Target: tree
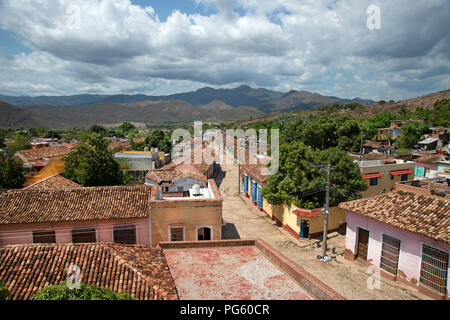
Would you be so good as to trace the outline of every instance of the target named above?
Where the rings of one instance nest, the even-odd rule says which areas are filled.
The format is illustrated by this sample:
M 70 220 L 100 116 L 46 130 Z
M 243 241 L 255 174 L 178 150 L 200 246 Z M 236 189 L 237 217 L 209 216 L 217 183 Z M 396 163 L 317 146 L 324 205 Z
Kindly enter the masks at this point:
M 325 203 L 326 172 L 319 167 L 318 165 L 331 164 L 333 169 L 331 176 L 331 181 L 333 188 L 330 198 L 330 205 L 336 205 L 341 202 L 357 199 L 359 197 L 358 193 L 367 189 L 367 186 L 361 175 L 360 171 L 358 167 L 345 151 L 334 148 L 322 151 L 312 151 L 301 143 L 297 142 L 289 144 L 284 144 L 280 146 L 280 167 L 278 173 L 269 177 L 267 183 L 262 189 L 262 194 L 270 204 L 289 204 L 293 203 L 299 207 L 310 208 L 322 207 Z
M 446 127 L 450 126 L 450 99 L 442 99 L 444 100 L 437 101 L 435 102 L 433 111 L 431 113 L 431 124 L 434 126 L 446 126 Z
M 100 126 L 95 124 L 96 125 L 92 125 L 89 130 L 95 133 L 99 134 L 103 136 L 106 136 L 108 132 L 108 131 L 104 126 Z
M 129 122 L 124 122 L 118 127 L 122 132 L 126 133 L 132 130 L 136 129 L 136 127 L 132 124 Z
M 342 122 L 339 127 L 337 132 L 338 138 L 338 148 L 342 150 L 349 151 L 360 151 L 360 141 L 362 133 L 358 121 L 351 119 L 349 119 Z
M 420 140 L 421 136 L 428 132 L 429 132 L 429 127 L 425 124 L 421 124 L 416 121 L 410 121 L 402 127 L 401 136 L 396 140 L 396 144 L 397 148 L 402 149 L 408 148 L 409 149 L 414 147 Z
M 58 131 L 54 130 L 50 130 L 48 131 L 44 134 L 44 138 L 55 138 L 60 139 L 61 137 L 61 136 Z
M 3 283 L 5 282 L 0 280 L 0 300 L 7 300 L 9 297 L 9 291 L 5 283 Z
M 91 145 L 83 144 L 79 145 L 77 149 L 68 154 L 65 158 L 65 169 L 63 176 L 84 186 L 105 186 L 126 184 L 129 180 L 128 174 L 122 172 L 119 164 L 114 158 L 112 153 L 107 149 L 108 141 L 99 135 L 94 135 L 89 138 L 89 144 Z
M 21 188 L 26 180 L 24 176 L 23 161 L 15 159 L 11 157 L 4 157 L 0 154 L 0 188 Z
M 86 285 L 85 283 L 81 283 L 79 289 L 76 288 L 70 289 L 64 281 L 62 285 L 51 285 L 44 288 L 39 291 L 32 296 L 31 300 L 135 300 L 132 296 L 127 293 L 123 292 L 116 292 L 110 289 L 106 289 L 93 285 Z
M 337 130 L 336 123 L 330 119 L 326 117 L 322 117 L 316 119 L 306 124 L 303 129 L 302 136 L 302 141 L 307 145 L 314 149 L 324 150 L 328 148 L 337 146 Z
M 28 136 L 23 134 L 17 134 L 13 136 L 13 138 L 14 142 L 10 143 L 8 143 L 8 151 L 9 155 L 13 156 L 17 151 L 28 149 L 30 145 L 30 140 Z
M 149 135 L 145 138 L 145 144 L 150 147 L 156 148 L 160 151 L 166 152 L 167 153 L 171 152 L 172 147 L 172 143 L 169 136 L 165 134 L 162 130 L 158 130 L 156 129 L 151 131 Z

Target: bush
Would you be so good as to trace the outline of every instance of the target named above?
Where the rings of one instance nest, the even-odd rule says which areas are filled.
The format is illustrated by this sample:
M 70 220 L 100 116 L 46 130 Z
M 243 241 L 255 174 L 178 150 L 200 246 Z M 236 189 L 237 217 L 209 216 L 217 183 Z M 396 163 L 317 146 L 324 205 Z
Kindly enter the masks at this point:
M 0 281 L 0 300 L 7 300 L 9 297 L 9 291 L 4 282 L 2 281 Z
M 127 293 L 121 292 L 119 293 L 109 289 L 104 289 L 97 286 L 91 285 L 87 285 L 82 282 L 79 289 L 70 289 L 65 282 L 60 285 L 51 285 L 44 288 L 32 296 L 32 300 L 135 300 L 132 296 Z

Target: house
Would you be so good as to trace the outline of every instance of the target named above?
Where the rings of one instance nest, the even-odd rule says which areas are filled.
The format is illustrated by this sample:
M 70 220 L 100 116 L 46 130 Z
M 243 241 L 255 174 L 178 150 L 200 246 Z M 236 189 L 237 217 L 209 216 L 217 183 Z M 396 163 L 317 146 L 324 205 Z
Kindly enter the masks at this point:
M 351 260 L 357 260 L 380 268 L 381 275 L 393 280 L 404 282 L 417 288 L 422 292 L 434 298 L 440 299 L 449 297 L 449 283 L 448 279 L 449 269 L 450 237 L 449 229 L 450 219 L 450 199 L 448 183 L 442 184 L 438 190 L 422 181 L 405 182 L 396 184 L 395 191 L 364 199 L 342 203 L 338 206 L 347 212 L 347 226 L 345 250 L 345 258 Z
M 50 189 L 62 189 L 81 188 L 82 186 L 62 176 L 59 173 L 54 175 L 38 181 L 38 182 L 33 183 L 22 189 L 22 190 L 37 189 L 47 190 Z
M 415 172 L 415 176 L 420 179 L 423 178 L 431 178 L 437 176 L 438 161 L 446 158 L 442 155 L 437 153 L 412 153 L 412 159 L 416 164 Z
M 163 241 L 204 240 L 220 240 L 222 219 L 222 198 L 214 181 L 209 179 L 206 188 L 194 188 L 178 197 L 167 197 L 155 186 L 78 187 L 67 189 L 49 188 L 31 188 L 0 193 L 0 245 L 40 243 L 72 243 L 103 242 L 149 244 L 156 244 Z
M 49 285 L 59 285 L 69 277 L 68 270 L 70 266 L 79 268 L 81 281 L 89 285 L 94 285 L 119 292 L 125 292 L 140 300 L 178 300 L 177 291 L 161 248 L 143 245 L 128 245 L 104 243 L 90 243 L 85 244 L 31 244 L 0 247 L 0 277 L 5 283 L 8 288 L 11 300 L 28 300 L 38 291 Z
M 409 161 L 397 159 L 373 160 L 361 160 L 355 160 L 361 171 L 363 179 L 367 182 L 368 189 L 360 194 L 364 197 L 369 197 L 393 190 L 396 182 L 414 179 L 415 164 L 413 161 Z
M 175 170 L 175 168 L 168 169 L 162 169 L 150 170 L 145 177 L 145 184 L 150 185 L 156 185 L 162 187 L 162 192 L 166 194 L 171 193 L 187 192 L 195 185 L 203 186 L 207 184 L 207 180 L 206 176 L 193 172 L 187 171 L 183 171 Z
M 128 165 L 127 171 L 136 178 L 145 177 L 149 170 L 153 170 L 159 168 L 158 150 L 153 148 L 151 151 L 124 151 L 113 154 L 116 160 L 123 159 Z
M 46 147 L 34 149 L 23 150 L 17 151 L 14 155 L 14 157 L 19 159 L 26 164 L 32 164 L 39 161 L 46 160 L 60 160 L 64 156 L 68 154 L 76 148 L 73 144 L 68 144 L 66 145 L 57 146 L 51 147 Z
M 43 166 L 40 170 L 36 172 L 32 172 L 25 174 L 26 182 L 25 181 L 25 186 L 31 185 L 48 178 L 61 173 L 64 172 L 65 168 L 65 162 L 62 160 L 51 160 L 47 162 L 42 162 Z M 36 167 L 36 162 L 35 165 Z
M 373 141 L 369 140 L 364 143 L 363 148 L 363 152 L 364 154 L 371 153 L 378 153 L 391 155 L 395 153 L 395 148 L 388 143 L 386 142 Z
M 425 151 L 436 150 L 437 145 L 439 140 L 439 138 L 435 138 L 432 137 L 428 138 L 427 138 L 418 142 L 420 149 Z

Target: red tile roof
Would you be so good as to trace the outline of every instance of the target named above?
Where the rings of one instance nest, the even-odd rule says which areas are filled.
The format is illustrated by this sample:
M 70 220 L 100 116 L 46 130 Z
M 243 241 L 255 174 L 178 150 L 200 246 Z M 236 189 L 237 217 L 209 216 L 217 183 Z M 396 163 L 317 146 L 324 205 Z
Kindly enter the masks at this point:
M 297 210 L 293 210 L 292 213 L 299 216 L 308 217 L 320 217 L 322 213 L 315 211 L 303 209 L 295 209 Z
M 366 174 L 362 175 L 363 179 L 379 178 L 384 176 L 382 175 L 384 174 L 378 173 L 373 173 L 371 174 Z
M 0 279 L 5 281 L 10 293 L 10 297 L 14 300 L 29 299 L 38 291 L 48 285 L 58 285 L 68 278 L 67 270 L 70 265 L 76 265 L 80 268 L 81 276 L 81 281 L 89 285 L 96 285 L 102 288 L 112 289 L 117 292 L 126 292 L 138 299 L 146 300 L 155 299 L 178 299 L 176 288 L 162 250 L 155 247 L 140 245 L 128 245 L 97 243 L 95 244 L 59 244 L 7 246 L 0 248 Z
M 394 191 L 377 196 L 343 203 L 338 206 L 340 208 L 371 218 L 398 228 L 420 234 L 430 238 L 450 244 L 450 204 L 449 200 L 402 191 Z
M 394 171 L 390 171 L 390 174 L 395 176 L 396 175 L 411 174 L 415 172 L 412 170 L 396 170 Z
M 20 150 L 15 153 L 15 157 L 19 158 L 24 162 L 32 162 L 37 161 L 41 159 L 48 158 L 54 158 L 61 157 L 69 153 L 74 149 L 74 145 L 60 146 L 40 148 L 36 149 Z
M 163 183 L 163 182 L 171 184 L 175 182 L 186 178 L 190 178 L 196 180 L 202 181 L 206 183 L 207 181 L 206 176 L 194 172 L 188 171 L 178 171 L 174 168 L 166 170 L 159 169 L 155 170 L 151 170 L 147 173 L 146 178 L 155 182 L 159 184 Z
M 77 221 L 137 218 L 147 217 L 149 213 L 152 190 L 151 186 L 120 186 L 116 187 L 99 187 L 89 188 L 37 190 L 33 189 L 5 192 L 0 194 L 0 224 L 34 223 L 45 222 Z
M 81 188 L 82 186 L 64 177 L 59 174 L 52 176 L 37 182 L 26 187 L 21 190 L 38 189 L 46 190 L 51 189 L 64 189 Z

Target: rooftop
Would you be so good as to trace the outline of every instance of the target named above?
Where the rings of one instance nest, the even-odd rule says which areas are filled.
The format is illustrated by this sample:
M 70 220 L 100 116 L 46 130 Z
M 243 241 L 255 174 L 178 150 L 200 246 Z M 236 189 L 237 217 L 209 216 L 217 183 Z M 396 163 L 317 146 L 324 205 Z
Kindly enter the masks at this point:
M 52 176 L 35 183 L 28 186 L 21 190 L 38 189 L 44 190 L 55 189 L 62 189 L 81 188 L 82 186 L 58 174 Z
M 206 176 L 193 172 L 185 170 L 181 170 L 177 171 L 174 167 L 167 169 L 162 169 L 150 170 L 145 177 L 145 178 L 153 181 L 159 184 L 164 183 L 168 183 L 170 184 L 183 179 L 188 178 L 205 182 L 207 182 Z
M 178 295 L 162 250 L 155 247 L 140 245 L 128 245 L 98 243 L 94 244 L 49 244 L 8 246 L 0 248 L 0 279 L 5 281 L 10 293 L 11 299 L 16 300 L 29 299 L 38 291 L 48 285 L 58 285 L 68 278 L 67 270 L 70 265 L 77 265 L 81 272 L 81 281 L 89 285 L 96 285 L 102 288 L 111 289 L 117 292 L 126 292 L 138 299 L 146 300 L 153 299 L 178 299 Z
M 116 186 L 114 187 L 99 187 L 64 189 L 35 189 L 21 190 L 6 192 L 0 194 L 0 224 L 51 222 L 72 221 L 99 220 L 134 218 L 142 218 L 148 216 L 150 209 L 150 204 L 152 192 L 152 187 L 146 186 Z
M 22 150 L 15 152 L 15 156 L 19 158 L 25 162 L 30 162 L 37 161 L 41 159 L 46 159 L 58 157 L 61 157 L 69 153 L 74 149 L 74 145 L 68 145 L 64 146 L 47 147 L 35 149 Z
M 416 193 L 403 191 L 394 191 L 373 197 L 342 203 L 338 207 L 379 221 L 401 229 L 420 234 L 427 237 L 450 244 L 450 201 Z
M 261 239 L 255 240 L 231 240 L 196 242 L 161 243 L 169 267 L 181 300 L 258 300 L 262 299 L 271 300 L 304 300 L 327 299 L 343 299 L 341 296 L 276 250 Z
M 404 164 L 414 164 L 414 162 L 412 161 L 407 161 L 399 159 L 385 159 L 383 160 L 356 160 L 357 164 L 360 168 L 372 167 L 381 166 L 386 166 Z

